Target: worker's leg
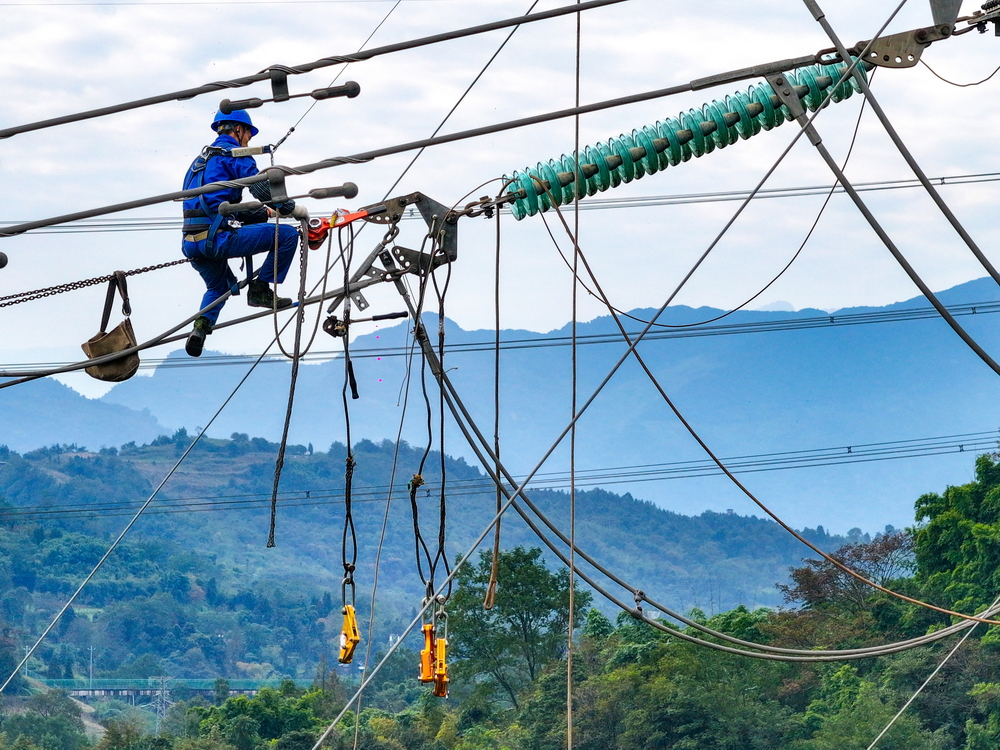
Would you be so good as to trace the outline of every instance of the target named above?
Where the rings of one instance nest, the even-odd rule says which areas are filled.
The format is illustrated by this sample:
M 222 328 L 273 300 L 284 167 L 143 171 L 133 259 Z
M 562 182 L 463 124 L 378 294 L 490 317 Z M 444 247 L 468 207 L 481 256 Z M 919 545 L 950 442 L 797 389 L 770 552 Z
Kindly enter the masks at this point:
M 192 265 L 202 277 L 206 286 L 206 291 L 203 297 L 201 305 L 202 309 L 219 299 L 237 283 L 236 279 L 230 268 L 226 259 L 211 259 L 198 256 L 191 258 Z M 214 327 L 225 301 L 202 314 Z
M 260 280 L 269 283 L 275 282 L 274 246 L 275 242 L 275 225 L 270 223 L 243 226 L 235 232 L 229 234 L 221 244 L 221 250 L 226 257 L 233 258 L 269 252 L 268 258 L 262 264 L 259 276 Z M 299 243 L 299 235 L 296 227 L 288 224 L 280 224 L 278 228 L 278 249 L 277 280 L 280 284 L 284 280 Z

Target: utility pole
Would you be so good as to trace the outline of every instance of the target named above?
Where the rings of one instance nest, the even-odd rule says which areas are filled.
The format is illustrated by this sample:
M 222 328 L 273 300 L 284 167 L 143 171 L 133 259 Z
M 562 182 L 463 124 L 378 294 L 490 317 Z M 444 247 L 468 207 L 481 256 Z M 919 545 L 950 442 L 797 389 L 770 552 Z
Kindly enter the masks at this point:
M 95 647 L 92 644 L 89 648 L 90 656 L 89 672 L 89 676 L 88 689 L 92 691 L 93 689 L 93 655 Z

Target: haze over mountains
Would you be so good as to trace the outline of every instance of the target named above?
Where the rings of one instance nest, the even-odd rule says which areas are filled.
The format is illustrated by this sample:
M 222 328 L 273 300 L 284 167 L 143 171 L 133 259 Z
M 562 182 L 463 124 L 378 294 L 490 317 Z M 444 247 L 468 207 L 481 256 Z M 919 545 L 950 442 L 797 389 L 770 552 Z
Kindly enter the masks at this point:
M 1000 426 L 1000 382 L 939 318 L 893 319 L 901 311 L 928 307 L 920 297 L 882 308 L 854 308 L 837 311 L 741 311 L 703 329 L 655 329 L 639 349 L 669 395 L 710 446 L 723 458 L 839 446 L 835 465 L 743 475 L 750 488 L 796 526 L 823 525 L 840 534 L 857 525 L 869 531 L 911 523 L 913 502 L 921 494 L 970 480 L 975 452 L 992 448 L 991 440 L 939 456 L 843 463 L 860 445 L 995 430 Z M 51 380 L 39 381 L 4 391 L 0 422 L 0 442 L 22 451 L 53 443 L 75 442 L 93 449 L 132 441 L 147 442 L 158 434 L 201 427 L 245 373 L 248 363 L 209 366 L 211 351 L 197 367 L 178 351 L 149 377 L 135 377 L 94 402 Z M 569 421 L 570 354 L 567 328 L 543 334 L 511 330 L 503 331 L 501 411 L 504 459 L 515 474 L 527 473 Z M 579 422 L 577 467 L 584 470 L 702 460 L 704 455 L 630 359 Z M 352 345 L 361 398 L 351 402 L 352 437 L 377 441 L 396 436 L 402 409 L 397 405 L 406 367 L 405 346 L 408 326 L 404 324 L 359 336 Z M 719 475 L 654 482 L 646 469 L 626 478 L 619 469 L 603 473 L 593 484 L 640 497 L 679 513 L 696 514 L 708 509 L 746 514 L 760 511 Z M 344 436 L 342 359 L 301 367 L 290 441 L 324 449 Z M 287 363 L 260 365 L 208 433 L 220 437 L 240 432 L 275 440 L 280 434 L 290 374 Z M 463 330 L 448 322 L 446 367 L 484 433 L 492 434 L 492 332 Z M 612 319 L 605 317 L 580 325 L 580 401 L 584 401 L 625 351 Z M 987 308 L 959 319 L 988 352 L 1000 353 L 999 319 Z M 940 293 L 948 305 L 994 302 L 1000 293 L 993 282 L 983 278 Z M 417 377 L 413 378 L 403 438 L 418 446 L 426 442 L 426 412 Z M 723 311 L 678 306 L 668 309 L 659 321 L 677 327 L 716 317 Z M 454 427 L 447 434 L 446 452 L 474 460 Z M 542 472 L 562 472 L 567 468 L 566 451 L 559 448 Z M 316 349 L 339 350 L 339 342 L 323 337 Z M 436 409 L 433 381 L 428 373 L 428 392 Z M 629 320 L 629 331 L 641 330 L 642 324 Z M 643 319 L 652 313 L 641 309 L 631 314 Z

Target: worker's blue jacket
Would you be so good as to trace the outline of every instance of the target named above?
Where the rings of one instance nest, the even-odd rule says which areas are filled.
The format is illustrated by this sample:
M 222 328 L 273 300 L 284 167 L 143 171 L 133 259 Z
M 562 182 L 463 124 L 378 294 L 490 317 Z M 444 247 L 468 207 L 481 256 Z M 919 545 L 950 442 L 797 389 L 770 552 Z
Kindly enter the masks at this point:
M 216 255 L 215 249 L 225 242 L 227 234 L 233 230 L 230 219 L 245 224 L 265 222 L 269 218 L 266 208 L 240 213 L 224 219 L 218 213 L 218 206 L 225 201 L 233 204 L 241 202 L 242 188 L 223 188 L 223 189 L 185 200 L 184 204 L 183 253 L 188 257 L 195 255 L 210 257 Z M 184 178 L 184 190 L 191 189 L 215 182 L 251 177 L 259 172 L 254 159 L 250 156 L 236 157 L 229 155 L 228 151 L 241 145 L 230 134 L 222 134 L 195 159 Z M 257 200 L 270 200 L 270 191 L 268 183 L 263 182 L 252 185 L 251 190 Z

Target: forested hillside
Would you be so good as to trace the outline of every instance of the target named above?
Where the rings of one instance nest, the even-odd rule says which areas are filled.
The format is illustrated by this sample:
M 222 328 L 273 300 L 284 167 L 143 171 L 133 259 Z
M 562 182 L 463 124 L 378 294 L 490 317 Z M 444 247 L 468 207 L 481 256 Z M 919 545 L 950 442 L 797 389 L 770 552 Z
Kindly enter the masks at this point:
M 265 548 L 276 444 L 239 434 L 230 440 L 205 440 L 199 445 L 92 582 L 31 668 L 47 676 L 81 675 L 93 645 L 97 676 L 144 677 L 158 673 L 184 677 L 311 677 L 322 655 L 332 660 L 332 646 L 339 634 L 345 447 L 335 443 L 327 453 L 293 445 L 286 460 L 277 517 L 275 549 Z M 57 446 L 22 454 L 0 449 L 0 617 L 24 641 L 42 629 L 192 439 L 181 430 L 171 438 L 92 453 L 77 446 Z M 629 497 L 592 489 L 579 495 L 579 539 L 594 556 L 641 582 L 681 611 L 697 605 L 709 612 L 781 601 L 774 587 L 801 558 L 803 549 L 772 522 L 730 514 L 677 515 Z M 383 644 L 411 617 L 422 591 L 415 567 L 412 513 L 406 484 L 418 466 L 423 451 L 401 444 L 395 486 L 383 552 L 376 637 Z M 362 442 L 356 447 L 353 504 L 359 544 L 358 607 L 365 622 L 395 446 Z M 465 550 L 493 514 L 494 494 L 478 470 L 459 460 L 446 459 L 448 559 Z M 440 459 L 429 456 L 418 501 L 423 536 L 436 540 Z M 529 529 L 512 513 L 502 525 L 505 547 L 533 544 Z M 566 495 L 542 490 L 532 496 L 559 524 L 566 521 Z M 847 540 L 819 530 L 805 530 L 811 539 L 831 549 Z
M 847 662 L 785 663 L 723 653 L 671 637 L 671 625 L 661 632 L 623 612 L 611 617 L 592 607 L 592 592 L 576 588 L 577 629 L 572 682 L 574 746 L 588 750 L 691 750 L 866 750 L 876 738 L 882 750 L 990 750 L 1000 745 L 1000 626 L 980 625 L 923 648 Z M 558 750 L 566 745 L 568 573 L 547 568 L 540 550 L 516 547 L 500 554 L 496 606 L 487 612 L 482 605 L 492 563 L 487 551 L 461 570 L 449 603 L 451 696 L 437 699 L 415 679 L 417 654 L 403 646 L 369 687 L 360 716 L 350 710 L 335 726 L 324 746 L 338 750 Z M 992 456 L 979 457 L 974 481 L 917 499 L 915 528 L 843 545 L 834 557 L 886 587 L 939 606 L 979 613 L 995 602 L 1000 580 L 1000 463 Z M 214 700 L 178 695 L 158 726 L 147 711 L 112 702 L 98 702 L 94 715 L 106 728 L 94 750 L 308 750 L 343 707 L 354 686 L 319 663 L 312 688 L 300 690 L 290 681 L 252 697 L 230 696 L 225 681 L 217 681 Z M 825 560 L 806 560 L 781 588 L 787 607 L 775 610 L 740 607 L 710 616 L 694 609 L 690 617 L 727 635 L 774 647 L 805 649 L 853 649 L 898 641 L 938 631 L 953 619 L 864 587 Z M 323 625 L 324 601 L 250 600 L 224 593 L 198 578 L 220 570 L 191 564 L 192 585 L 138 595 L 148 602 L 173 600 L 207 613 L 215 600 L 215 622 L 229 641 L 232 622 L 258 632 L 276 622 L 307 643 Z M 19 704 L 8 698 L 6 715 L 0 717 L 0 747 L 4 750 L 87 750 L 79 706 L 54 693 L 39 693 Z M 50 555 L 57 571 L 78 539 L 71 533 L 19 532 L 5 522 L 4 550 L 20 544 Z M 97 607 L 77 613 L 54 641 L 68 654 L 68 639 Z M 153 576 L 134 563 L 115 566 L 113 578 L 122 579 L 128 567 L 136 568 L 136 587 L 152 586 Z M 154 565 L 172 559 L 162 549 L 129 547 L 125 559 L 147 554 Z M 32 582 L 36 588 L 58 586 L 58 575 L 45 573 Z M 0 665 L 13 662 L 12 642 L 0 641 Z M 194 622 L 168 622 L 176 639 Z M 291 607 L 290 617 L 266 608 L 263 601 Z M 914 702 L 896 719 L 897 711 L 912 697 Z M 57 658 L 46 669 L 60 671 Z

